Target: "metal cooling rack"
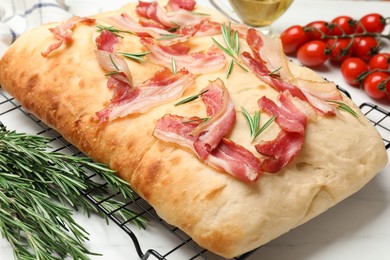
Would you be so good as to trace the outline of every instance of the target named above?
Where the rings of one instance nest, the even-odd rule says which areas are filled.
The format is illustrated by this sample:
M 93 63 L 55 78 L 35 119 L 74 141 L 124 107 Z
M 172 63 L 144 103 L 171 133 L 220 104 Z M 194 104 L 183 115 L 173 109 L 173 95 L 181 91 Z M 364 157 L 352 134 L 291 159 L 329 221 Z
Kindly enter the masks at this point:
M 101 212 L 121 228 L 125 232 L 129 235 L 134 245 L 135 249 L 141 260 L 151 259 L 168 260 L 176 256 L 179 251 L 182 256 L 180 259 L 196 260 L 205 259 L 223 259 L 200 247 L 187 235 L 179 229 L 170 225 L 161 219 L 147 202 L 137 195 L 132 199 L 124 200 L 120 192 L 113 191 L 107 194 L 104 198 L 97 200 L 93 195 L 99 188 L 106 192 L 106 183 L 102 183 L 100 187 L 94 189 L 83 193 Z M 82 156 L 82 153 L 69 143 L 58 133 L 46 125 L 19 105 L 17 101 L 0 89 L 0 121 L 7 122 L 22 121 L 26 121 L 29 129 L 33 128 L 34 134 L 36 134 L 48 137 L 51 141 L 50 145 L 57 151 L 75 155 Z M 171 241 L 172 245 L 171 249 L 166 252 L 159 252 L 153 249 L 142 249 L 137 235 L 133 231 L 135 227 L 131 222 L 134 219 L 122 219 L 119 211 L 127 209 L 137 212 L 135 218 L 139 216 L 145 217 L 151 222 L 157 223 L 161 230 L 163 236 Z M 378 129 L 382 136 L 386 146 L 386 150 L 390 148 L 390 113 L 375 105 L 364 103 L 360 107 L 363 112 L 366 116 Z M 125 201 L 125 205 L 115 209 L 107 209 L 104 205 L 104 201 L 109 199 L 115 199 Z M 238 260 L 246 259 L 255 251 L 252 251 L 233 259 Z M 21 124 L 21 129 L 16 129 L 19 131 L 24 131 L 24 124 Z M 348 97 L 350 95 L 345 90 L 341 89 Z M 97 177 L 92 172 L 89 178 Z M 30 124 L 32 120 L 35 124 Z
M 134 199 L 124 199 L 120 192 L 116 191 L 112 191 L 99 200 L 92 194 L 99 192 L 99 194 L 106 192 L 107 184 L 103 182 L 99 187 L 83 193 L 88 199 L 92 203 L 97 207 L 99 211 L 116 224 L 125 232 L 129 235 L 133 243 L 138 256 L 143 260 L 152 259 L 168 260 L 174 258 L 194 260 L 209 259 L 224 259 L 200 247 L 187 235 L 179 229 L 170 225 L 161 219 L 156 213 L 152 206 L 135 193 Z M 84 156 L 81 152 L 63 138 L 60 134 L 26 111 L 17 101 L 0 88 L 0 121 L 7 125 L 7 122 L 21 122 L 21 129 L 11 129 L 44 136 L 50 139 L 50 145 L 55 152 L 61 152 L 78 156 Z M 153 249 L 145 249 L 141 248 L 140 241 L 134 231 L 138 228 L 131 223 L 133 219 L 140 216 L 146 218 L 154 226 L 154 222 L 158 224 L 158 231 L 161 231 L 163 238 L 170 241 L 171 249 L 166 252 L 159 252 Z M 109 209 L 104 206 L 104 202 L 109 199 L 113 199 L 125 202 L 125 205 L 114 209 Z M 125 219 L 121 218 L 121 211 L 129 209 L 137 213 L 132 219 Z M 236 260 L 244 260 L 254 252 L 250 252 L 239 257 L 233 258 Z M 91 173 L 87 178 L 98 178 L 95 174 Z M 149 225 L 147 224 L 146 230 Z

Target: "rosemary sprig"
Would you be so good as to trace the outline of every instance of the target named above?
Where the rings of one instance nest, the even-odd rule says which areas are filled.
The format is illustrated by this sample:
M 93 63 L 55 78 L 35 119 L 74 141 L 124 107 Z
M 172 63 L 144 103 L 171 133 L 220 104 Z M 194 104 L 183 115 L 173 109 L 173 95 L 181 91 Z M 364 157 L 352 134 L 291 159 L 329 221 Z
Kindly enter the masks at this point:
M 327 100 L 327 102 L 336 104 L 338 109 L 342 110 L 349 113 L 355 117 L 358 118 L 359 116 L 359 114 L 347 105 L 344 103 L 339 101 L 331 100 Z
M 134 53 L 118 52 L 118 54 L 122 55 L 127 58 L 140 62 L 144 62 L 146 61 L 142 58 L 145 57 L 148 53 L 149 55 L 150 51 L 146 51 L 148 52 Z
M 233 63 L 237 64 L 240 68 L 247 72 L 248 72 L 248 69 L 243 66 L 238 60 L 240 48 L 239 43 L 239 36 L 237 31 L 233 31 L 231 28 L 230 22 L 228 26 L 224 25 L 226 24 L 221 24 L 221 30 L 224 41 L 226 48 L 213 37 L 212 38 L 213 41 L 217 46 L 219 48 L 232 58 L 232 60 L 229 64 L 228 71 L 227 69 L 226 75 L 226 79 L 231 74 L 233 66 Z
M 165 34 L 161 33 L 161 35 L 160 33 L 161 37 L 157 39 L 159 41 L 172 39 L 177 38 L 181 36 L 180 34 L 173 34 L 175 33 L 169 34 Z
M 207 90 L 209 89 L 202 91 L 199 93 L 186 98 L 174 104 L 174 106 L 178 106 L 189 102 L 193 101 L 197 99 L 203 94 L 209 91 Z
M 67 155 L 61 153 L 47 151 L 50 140 L 45 137 L 25 134 L 9 131 L 0 122 L 0 231 L 12 246 L 16 259 L 64 259 L 67 255 L 75 259 L 88 259 L 88 255 L 94 255 L 83 244 L 88 238 L 88 233 L 72 219 L 72 208 L 76 210 L 82 209 L 88 214 L 98 211 L 82 193 L 87 193 L 90 189 L 97 197 L 102 192 L 109 192 L 109 190 L 119 190 L 124 197 L 132 198 L 133 194 L 131 189 L 127 183 L 116 176 L 113 171 L 103 164 L 93 162 L 90 158 Z M 103 184 L 87 176 L 92 173 L 107 183 L 105 188 L 101 188 Z M 144 219 L 137 217 L 131 220 L 138 226 L 143 227 Z M 108 207 L 114 207 L 118 205 L 116 201 L 111 199 L 103 202 Z M 90 196 L 94 197 L 91 192 Z
M 124 33 L 128 34 L 135 35 L 135 33 L 130 31 L 125 30 L 121 30 L 116 28 L 112 26 L 97 25 L 95 26 L 99 29 L 96 31 L 101 32 L 104 30 L 107 30 L 113 33 L 117 36 L 121 38 L 123 38 L 123 36 L 118 33 Z
M 276 118 L 276 116 L 271 117 L 261 128 L 260 125 L 260 118 L 261 116 L 260 111 L 257 110 L 252 117 L 247 110 L 243 107 L 241 107 L 242 111 L 242 113 L 248 124 L 250 131 L 251 141 L 255 141 L 253 140 L 260 135 Z

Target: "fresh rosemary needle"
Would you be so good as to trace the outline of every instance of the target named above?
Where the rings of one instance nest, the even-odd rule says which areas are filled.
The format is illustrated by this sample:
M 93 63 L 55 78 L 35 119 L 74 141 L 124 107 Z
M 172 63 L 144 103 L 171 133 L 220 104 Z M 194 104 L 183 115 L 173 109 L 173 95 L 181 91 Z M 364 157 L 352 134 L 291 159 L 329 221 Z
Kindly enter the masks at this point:
M 202 91 L 199 93 L 192 96 L 186 98 L 174 104 L 176 106 L 180 105 L 193 101 L 197 99 L 203 94 L 209 91 L 208 90 L 207 88 L 206 90 Z
M 135 33 L 130 31 L 125 30 L 121 30 L 116 28 L 112 26 L 109 26 L 97 25 L 98 30 L 96 31 L 101 32 L 104 30 L 107 30 L 113 33 L 117 36 L 121 38 L 123 38 L 123 36 L 118 33 L 124 33 L 128 34 L 135 35 Z
M 108 169 L 106 165 L 93 162 L 90 158 L 73 156 L 60 153 L 47 151 L 50 140 L 42 136 L 30 135 L 7 130 L 0 122 L 0 231 L 3 237 L 8 240 L 12 247 L 16 259 L 63 259 L 69 256 L 73 259 L 89 259 L 87 255 L 95 255 L 82 244 L 87 240 L 89 235 L 85 229 L 75 222 L 72 216 L 72 209 L 76 210 L 83 209 L 88 215 L 92 212 L 98 212 L 95 206 L 82 194 L 94 189 L 94 192 L 89 194 L 94 199 L 101 195 L 100 193 L 118 189 L 125 198 L 133 198 L 133 192 L 127 183 L 116 176 L 112 170 Z M 131 210 L 125 209 L 123 217 L 132 216 L 132 223 L 143 228 L 146 221 L 134 214 L 130 214 Z M 111 208 L 123 207 L 120 202 L 110 198 L 104 201 L 104 207 Z M 98 182 L 87 176 L 93 173 L 107 183 L 105 188 Z
M 136 53 L 120 52 L 116 53 L 124 56 L 124 57 L 140 62 L 144 62 L 146 61 L 142 58 L 144 57 L 151 52 L 149 51 L 145 52 Z
M 341 110 L 342 110 L 349 113 L 355 117 L 358 118 L 359 116 L 359 114 L 347 105 L 344 103 L 339 101 L 331 100 L 327 100 L 327 102 L 336 104 L 338 109 Z

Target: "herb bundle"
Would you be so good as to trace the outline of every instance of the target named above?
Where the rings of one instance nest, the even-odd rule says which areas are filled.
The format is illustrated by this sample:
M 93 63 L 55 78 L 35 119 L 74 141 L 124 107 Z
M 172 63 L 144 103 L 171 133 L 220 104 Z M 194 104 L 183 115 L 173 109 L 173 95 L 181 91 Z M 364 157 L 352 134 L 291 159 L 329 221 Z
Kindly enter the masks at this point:
M 96 163 L 86 157 L 78 157 L 55 152 L 46 151 L 50 140 L 44 137 L 19 133 L 7 130 L 0 122 L 0 231 L 3 237 L 8 240 L 12 247 L 16 259 L 63 259 L 67 256 L 77 259 L 88 259 L 88 255 L 95 255 L 82 245 L 88 238 L 88 232 L 75 222 L 72 217 L 72 209 L 77 210 L 82 209 L 88 214 L 98 211 L 82 193 L 99 188 L 103 185 L 87 176 L 91 171 L 107 183 L 105 191 L 114 190 L 119 190 L 125 198 L 132 198 L 133 192 L 127 183 L 114 175 L 114 172 L 102 164 Z M 121 210 L 120 217 L 127 219 L 131 218 L 136 225 L 143 228 L 146 223 L 145 219 L 138 217 L 130 210 L 126 208 Z M 107 209 L 125 207 L 125 203 L 112 199 L 106 199 L 101 205 Z M 98 201 L 100 194 L 95 194 L 93 198 Z

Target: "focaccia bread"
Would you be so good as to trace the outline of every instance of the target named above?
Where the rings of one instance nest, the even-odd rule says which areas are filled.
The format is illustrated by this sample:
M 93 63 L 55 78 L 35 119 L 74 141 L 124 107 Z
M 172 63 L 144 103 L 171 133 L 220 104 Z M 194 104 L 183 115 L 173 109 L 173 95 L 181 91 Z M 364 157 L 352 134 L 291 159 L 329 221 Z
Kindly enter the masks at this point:
M 202 98 L 177 106 L 173 105 L 182 99 L 199 93 L 210 84 L 222 81 L 234 105 L 235 122 L 224 138 L 237 144 L 262 162 L 266 156 L 256 151 L 256 144 L 277 138 L 282 128 L 277 119 L 264 131 L 252 141 L 248 125 L 241 111 L 245 108 L 251 114 L 260 109 L 258 102 L 262 96 L 280 106 L 280 95 L 292 96 L 277 90 L 263 79 L 283 79 L 282 71 L 276 76 L 267 75 L 259 76 L 238 57 L 238 61 L 246 70 L 234 63 L 227 77 L 231 57 L 222 52 L 226 62 L 223 67 L 207 71 L 209 65 L 199 66 L 203 70 L 191 73 L 193 82 L 180 96 L 152 107 L 145 111 L 115 117 L 99 117 L 96 113 L 108 107 L 113 97 L 113 89 L 106 86 L 111 73 L 96 60 L 97 38 L 102 34 L 97 29 L 97 25 L 112 26 L 110 17 L 118 17 L 124 12 L 138 21 L 139 17 L 135 10 L 137 4 L 130 4 L 115 12 L 105 13 L 92 17 L 97 21 L 77 23 L 72 29 L 72 39 L 56 49 L 45 53 L 51 44 L 59 42 L 48 29 L 53 28 L 59 24 L 46 25 L 25 33 L 12 45 L 0 62 L 0 84 L 28 110 L 61 133 L 70 142 L 96 161 L 107 163 L 121 177 L 129 182 L 135 191 L 148 201 L 165 221 L 183 230 L 204 248 L 227 258 L 237 256 L 260 246 L 313 218 L 357 191 L 377 174 L 387 164 L 387 154 L 381 137 L 350 99 L 341 94 L 338 103 L 324 102 L 335 109 L 329 114 L 307 105 L 316 115 L 310 117 L 305 125 L 304 133 L 299 134 L 305 140 L 297 154 L 274 174 L 261 169 L 261 174 L 250 180 L 243 180 L 211 165 L 187 147 L 156 138 L 155 125 L 166 115 L 179 115 L 184 117 L 201 119 L 209 116 Z M 143 57 L 145 63 L 124 58 L 131 75 L 127 77 L 135 87 L 143 85 L 165 66 L 154 63 L 151 52 Z M 147 39 L 133 34 L 118 32 L 122 36 L 116 38 L 115 52 L 138 53 L 148 51 Z M 217 43 L 225 44 L 221 33 L 210 36 L 192 36 L 184 44 L 190 47 L 190 53 L 205 51 Z M 292 82 L 300 78 L 317 85 L 324 80 L 312 71 L 283 60 L 281 71 L 290 70 L 293 76 Z M 212 10 L 196 7 L 198 13 L 213 14 L 205 18 L 214 22 L 227 22 L 224 18 Z M 245 52 L 251 53 L 251 46 L 241 34 L 244 28 L 240 27 L 240 53 Z M 337 108 L 341 102 L 357 113 L 358 117 Z M 271 117 L 270 113 L 261 109 L 261 126 Z M 175 70 L 174 66 L 181 63 L 173 58 L 168 70 Z M 269 48 L 266 55 L 273 57 L 277 48 Z M 309 103 L 296 97 L 293 104 Z

